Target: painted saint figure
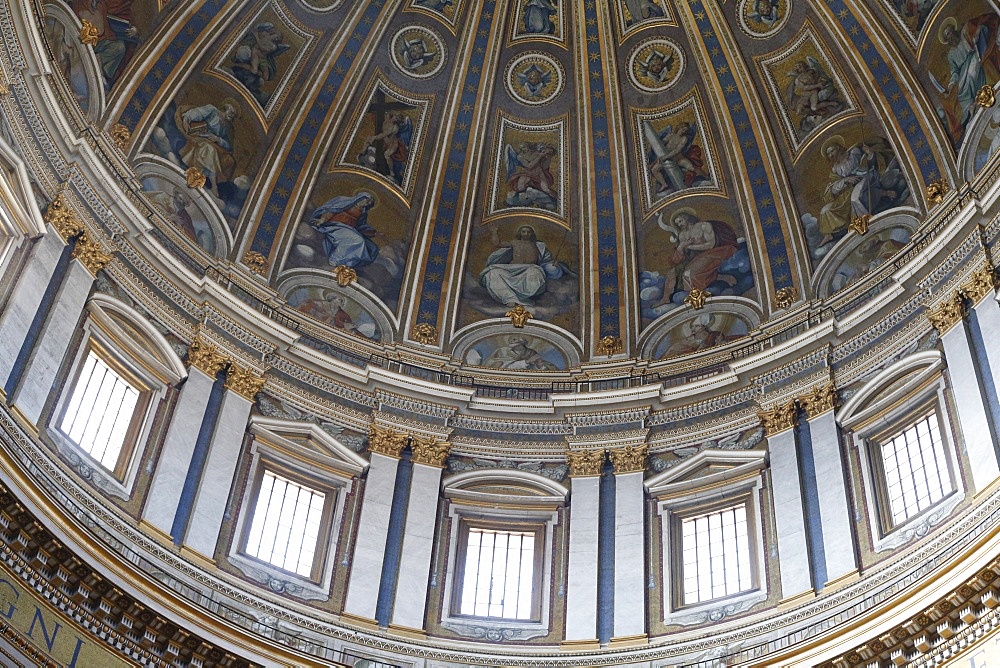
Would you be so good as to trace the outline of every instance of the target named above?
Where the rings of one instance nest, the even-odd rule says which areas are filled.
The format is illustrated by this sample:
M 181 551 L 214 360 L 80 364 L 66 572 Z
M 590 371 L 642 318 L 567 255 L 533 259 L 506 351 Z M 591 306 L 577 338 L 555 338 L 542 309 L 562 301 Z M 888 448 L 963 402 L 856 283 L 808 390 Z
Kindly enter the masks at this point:
M 372 239 L 379 232 L 367 222 L 369 210 L 376 204 L 375 197 L 371 193 L 363 191 L 353 196 L 339 196 L 332 198 L 316 209 L 309 222 L 310 226 L 323 235 L 324 250 L 330 267 L 340 266 L 355 267 L 369 264 L 375 260 L 379 252 L 379 248 Z
M 534 349 L 529 346 L 526 338 L 515 336 L 508 339 L 507 345 L 499 347 L 482 362 L 483 366 L 496 369 L 548 370 L 557 370 L 557 366 L 546 360 Z
M 627 20 L 630 25 L 652 18 L 661 18 L 667 15 L 664 10 L 658 3 L 657 0 L 625 0 L 625 7 L 627 14 Z
M 277 57 L 292 47 L 284 41 L 283 35 L 275 28 L 274 24 L 265 22 L 248 31 L 241 41 L 232 57 L 231 72 L 247 89 L 262 107 L 267 105 L 271 94 L 262 90 L 265 82 L 273 80 L 278 73 Z
M 547 281 L 561 278 L 567 270 L 555 259 L 543 242 L 538 241 L 533 227 L 525 225 L 518 228 L 515 239 L 505 242 L 500 241 L 497 227 L 491 227 L 491 241 L 497 249 L 488 256 L 485 267 L 479 275 L 479 282 L 497 303 L 509 306 L 533 304 L 533 300 L 545 292 Z
M 180 151 L 180 157 L 186 165 L 199 167 L 208 179 L 212 194 L 221 199 L 219 188 L 219 183 L 231 181 L 235 167 L 233 136 L 233 123 L 239 116 L 239 105 L 231 98 L 225 98 L 219 108 L 212 104 L 208 104 L 179 111 L 178 124 L 187 141 Z
M 377 142 L 382 142 L 382 154 L 388 169 L 386 176 L 390 176 L 397 184 L 402 184 L 409 153 L 409 147 L 413 134 L 413 126 L 411 118 L 399 111 L 390 111 L 385 114 L 380 133 L 367 139 L 364 146 L 364 153 L 359 158 L 362 164 L 367 166 L 365 156 L 374 148 Z
M 523 18 L 524 32 L 532 34 L 555 34 L 555 25 L 552 18 L 557 12 L 555 2 L 558 0 L 526 0 L 523 9 Z
M 844 105 L 834 81 L 825 70 L 817 59 L 811 56 L 807 56 L 797 61 L 788 76 L 790 80 L 787 92 L 787 98 L 790 109 L 799 119 L 799 129 L 804 133 L 810 132 L 824 119 L 843 111 Z
M 960 143 L 966 127 L 975 110 L 975 98 L 978 91 L 990 81 L 995 81 L 1000 69 L 1000 46 L 996 43 L 1000 32 L 1000 16 L 990 13 L 971 19 L 960 29 L 954 16 L 946 18 L 939 29 L 939 41 L 949 47 L 947 58 L 949 77 L 947 84 L 943 87 L 931 74 L 931 79 L 942 98 L 942 106 L 937 110 L 947 126 L 955 146 Z
M 555 147 L 547 143 L 539 143 L 535 144 L 521 143 L 516 150 L 510 145 L 506 145 L 508 189 L 507 204 L 514 206 L 536 206 L 554 211 L 559 200 L 555 187 L 555 179 L 551 170 L 552 160 L 556 153 Z
M 825 202 L 818 217 L 818 229 L 823 235 L 819 245 L 823 245 L 833 240 L 833 235 L 846 229 L 853 217 L 878 213 L 906 199 L 909 191 L 892 149 L 884 139 L 876 138 L 847 147 L 842 137 L 836 134 L 824 143 L 822 150 L 831 167 L 830 180 L 825 189 L 823 197 Z
M 88 20 L 98 30 L 98 42 L 93 48 L 101 68 L 106 88 L 111 89 L 127 62 L 137 40 L 138 29 L 133 25 L 132 0 L 72 0 L 71 5 L 73 10 L 81 20 Z
M 666 269 L 662 303 L 668 303 L 678 287 L 688 292 L 694 289 L 704 290 L 717 280 L 721 280 L 731 286 L 737 283 L 737 278 L 720 273 L 723 263 L 737 253 L 739 241 L 733 228 L 725 222 L 717 220 L 701 220 L 695 210 L 685 206 L 674 213 L 669 224 L 665 223 L 661 215 L 658 219 L 658 226 L 669 233 L 669 238 L 675 245 L 670 261 L 670 266 Z
M 734 338 L 717 329 L 718 325 L 717 320 L 711 313 L 704 313 L 683 324 L 681 328 L 682 337 L 673 342 L 665 352 L 663 357 L 668 357 L 691 353 L 725 343 Z

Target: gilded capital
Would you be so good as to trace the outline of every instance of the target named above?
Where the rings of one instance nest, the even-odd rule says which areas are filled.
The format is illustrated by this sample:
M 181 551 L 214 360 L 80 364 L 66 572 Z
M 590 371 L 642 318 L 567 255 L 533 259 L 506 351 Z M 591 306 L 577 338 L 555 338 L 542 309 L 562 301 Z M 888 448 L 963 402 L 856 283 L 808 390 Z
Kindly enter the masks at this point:
M 566 456 L 570 477 L 581 477 L 596 476 L 601 475 L 605 460 L 605 450 L 587 450 L 585 451 L 567 451 Z
M 451 448 L 450 442 L 437 440 L 433 438 L 428 438 L 413 436 L 410 441 L 412 454 L 412 462 L 415 464 L 420 464 L 442 468 Z
M 249 401 L 254 401 L 256 396 L 262 389 L 265 383 L 265 377 L 255 374 L 253 369 L 243 367 L 231 362 L 228 372 L 225 384 L 225 388 L 238 394 Z
M 370 428 L 368 444 L 368 448 L 370 452 L 392 457 L 398 459 L 406 445 L 409 437 L 404 433 L 398 433 L 389 428 L 372 424 Z
M 809 419 L 817 417 L 836 408 L 838 397 L 835 385 L 831 382 L 823 386 L 817 387 L 809 394 L 802 396 L 798 399 L 799 404 L 806 413 Z
M 997 286 L 997 277 L 996 272 L 993 267 L 987 264 L 982 267 L 965 283 L 960 288 L 961 295 L 972 302 L 973 304 L 977 304 L 989 295 L 995 293 Z
M 944 334 L 957 324 L 961 322 L 966 313 L 963 299 L 960 293 L 956 292 L 953 296 L 941 303 L 927 314 L 932 326 L 938 330 L 940 334 Z
M 640 445 L 629 445 L 619 448 L 609 450 L 609 456 L 614 467 L 614 472 L 617 474 L 644 471 L 646 467 L 646 462 L 649 448 L 647 444 Z
M 214 378 L 218 373 L 229 361 L 227 357 L 219 352 L 215 346 L 206 342 L 199 334 L 189 347 L 187 356 L 189 365 L 198 369 L 210 377 Z
M 96 277 L 97 273 L 101 271 L 111 260 L 112 256 L 104 251 L 100 244 L 91 240 L 87 234 L 83 233 L 80 237 L 75 246 L 72 253 L 72 257 L 80 262 L 87 270 L 91 274 Z
M 64 193 L 60 192 L 49 205 L 44 216 L 44 221 L 52 226 L 66 242 L 82 233 L 84 229 L 82 224 L 77 217 L 75 213 L 69 206 Z
M 794 399 L 785 404 L 777 406 L 775 408 L 758 412 L 758 415 L 765 430 L 766 436 L 772 436 L 795 427 L 797 423 L 797 416 L 798 408 Z

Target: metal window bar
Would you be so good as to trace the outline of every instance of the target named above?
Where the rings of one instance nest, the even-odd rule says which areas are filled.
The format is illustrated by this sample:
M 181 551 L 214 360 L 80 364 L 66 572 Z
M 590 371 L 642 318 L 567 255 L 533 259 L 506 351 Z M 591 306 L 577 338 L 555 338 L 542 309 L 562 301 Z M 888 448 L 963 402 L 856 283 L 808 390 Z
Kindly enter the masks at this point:
M 87 357 L 59 427 L 61 431 L 108 470 L 113 471 L 118 461 L 139 397 L 139 392 L 122 378 L 91 350 Z
M 955 490 L 948 471 L 936 413 L 931 412 L 886 440 L 880 447 L 889 509 L 893 524 L 899 524 L 927 509 Z
M 325 494 L 294 482 L 270 471 L 265 471 L 260 486 L 246 546 L 246 554 L 305 577 L 311 574 L 318 540 L 321 517 L 325 500 Z
M 530 532 L 508 531 L 474 528 L 469 528 L 460 612 L 464 615 L 513 619 L 530 619 L 532 615 L 532 596 L 534 560 L 534 534 Z
M 746 508 L 742 505 L 710 513 L 683 519 L 681 525 L 682 542 L 683 602 L 687 605 L 727 596 L 751 589 L 753 585 Z

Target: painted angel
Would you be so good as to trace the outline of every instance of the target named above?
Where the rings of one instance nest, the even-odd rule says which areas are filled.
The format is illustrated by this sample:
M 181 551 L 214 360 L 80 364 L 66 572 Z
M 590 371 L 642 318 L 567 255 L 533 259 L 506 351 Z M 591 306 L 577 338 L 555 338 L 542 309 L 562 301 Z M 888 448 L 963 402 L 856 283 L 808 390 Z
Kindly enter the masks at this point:
M 552 159 L 557 153 L 553 145 L 545 143 L 521 143 L 516 150 L 510 143 L 505 146 L 508 188 L 507 204 L 514 206 L 536 206 L 555 211 L 558 199 L 555 179 L 551 170 Z
M 551 72 L 547 71 L 542 71 L 536 64 L 531 64 L 525 71 L 516 73 L 519 82 L 525 89 L 529 97 L 540 97 L 546 85 L 551 84 Z
M 404 38 L 401 53 L 404 65 L 408 69 L 414 70 L 426 65 L 431 64 L 437 56 L 437 52 L 429 51 L 426 43 L 423 39 L 419 38 L 409 41 Z
M 787 75 L 790 80 L 787 90 L 787 99 L 791 112 L 800 118 L 800 129 L 804 132 L 809 132 L 825 119 L 843 110 L 843 102 L 834 82 L 818 60 L 812 56 L 808 56 L 798 61 Z
M 695 141 L 697 134 L 697 125 L 684 121 L 666 126 L 659 134 L 647 121 L 643 121 L 643 131 L 650 146 L 647 156 L 650 174 L 656 183 L 656 197 L 661 197 L 693 186 L 702 185 L 710 181 L 709 177 L 704 171 L 704 159 L 701 147 Z
M 362 164 L 367 166 L 369 157 L 376 142 L 382 141 L 382 151 L 387 171 L 383 172 L 398 184 L 402 184 L 409 154 L 409 148 L 413 133 L 413 123 L 409 116 L 399 111 L 391 111 L 386 113 L 380 133 L 371 137 L 366 141 L 363 152 L 359 158 Z
M 639 69 L 641 74 L 650 78 L 659 83 L 664 83 L 667 79 L 673 67 L 675 59 L 675 54 L 666 54 L 656 49 L 654 49 L 645 59 L 639 62 Z

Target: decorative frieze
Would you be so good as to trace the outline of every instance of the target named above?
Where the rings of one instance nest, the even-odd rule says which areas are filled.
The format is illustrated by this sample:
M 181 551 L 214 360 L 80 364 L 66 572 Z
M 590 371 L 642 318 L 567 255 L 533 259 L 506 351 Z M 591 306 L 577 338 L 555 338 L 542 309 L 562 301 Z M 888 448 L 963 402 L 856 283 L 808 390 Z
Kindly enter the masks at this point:
M 773 436 L 796 426 L 797 422 L 798 407 L 794 399 L 784 404 L 777 406 L 769 410 L 758 411 L 758 416 L 767 436 Z
M 836 387 L 831 381 L 831 383 L 818 387 L 811 392 L 798 398 L 799 405 L 806 413 L 810 420 L 836 408 L 838 397 Z
M 370 452 L 392 457 L 398 459 L 401 455 L 408 442 L 409 438 L 407 434 L 396 432 L 390 428 L 372 424 L 370 428 L 368 444 L 368 448 Z
M 210 377 L 214 378 L 223 367 L 225 367 L 229 360 L 224 354 L 220 353 L 214 345 L 207 343 L 203 337 L 199 334 L 194 340 L 190 346 L 188 352 L 188 364 L 193 367 L 201 371 Z
M 646 443 L 641 445 L 630 445 L 620 448 L 609 450 L 609 456 L 614 467 L 615 474 L 619 474 L 643 471 L 645 470 L 649 447 Z
M 929 319 L 933 327 L 938 330 L 941 335 L 943 335 L 962 320 L 966 314 L 963 297 L 958 291 L 949 298 L 939 304 L 927 313 Z
M 567 451 L 566 456 L 570 477 L 582 477 L 601 475 L 605 460 L 605 450 Z
M 228 372 L 225 384 L 225 388 L 234 392 L 252 402 L 263 387 L 265 383 L 265 378 L 261 375 L 257 375 L 253 369 L 242 367 L 235 363 L 231 363 Z
M 413 436 L 410 441 L 413 463 L 443 468 L 451 448 L 450 442 L 431 438 Z
M 977 304 L 989 295 L 995 294 L 997 286 L 997 277 L 995 269 L 988 264 L 986 264 L 973 274 L 967 282 L 963 283 L 959 290 L 960 294 L 974 304 Z
M 88 234 L 83 233 L 80 237 L 72 253 L 72 257 L 80 262 L 87 270 L 91 275 L 95 276 L 112 260 L 112 255 L 106 253 L 98 242 L 91 240 Z

